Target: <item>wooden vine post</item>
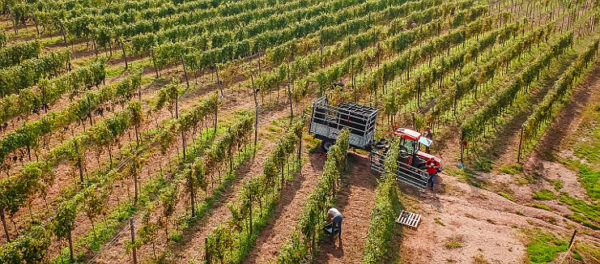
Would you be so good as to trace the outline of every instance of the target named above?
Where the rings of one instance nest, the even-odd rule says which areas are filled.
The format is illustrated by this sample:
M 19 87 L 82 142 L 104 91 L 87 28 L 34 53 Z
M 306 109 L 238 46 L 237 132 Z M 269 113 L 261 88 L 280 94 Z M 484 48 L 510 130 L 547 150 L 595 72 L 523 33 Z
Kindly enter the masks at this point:
M 189 89 L 190 86 L 185 63 L 185 59 L 182 51 L 180 54 L 180 56 L 182 65 L 185 79 L 186 81 L 187 88 Z M 218 74 L 217 75 L 218 77 Z
M 234 157 L 232 151 L 233 141 L 236 140 L 232 138 L 230 141 L 231 141 L 228 145 L 229 164 L 229 169 L 230 173 L 233 173 L 233 159 Z M 228 130 L 228 134 L 232 135 L 231 134 L 231 127 L 229 127 Z
M 156 74 L 156 78 L 159 78 L 159 72 L 156 61 L 154 53 L 154 49 L 151 49 L 151 55 L 155 71 Z
M 83 167 L 80 153 L 79 152 L 79 145 L 77 140 L 75 140 L 74 144 L 76 155 L 77 153 L 77 164 L 79 168 L 80 180 L 81 184 L 83 185 L 84 180 L 83 173 Z
M 131 235 L 132 252 L 133 256 L 133 263 L 136 264 L 137 264 L 137 259 L 135 241 L 135 232 L 134 228 L 133 217 L 130 217 L 129 220 Z
M 290 74 L 290 67 L 289 62 L 288 60 L 287 66 L 288 68 L 287 73 L 287 77 L 288 81 L 287 84 L 289 101 L 290 113 L 290 124 L 292 123 L 293 119 L 293 112 L 292 99 L 291 86 L 290 88 L 291 83 Z
M 138 156 L 137 152 L 133 158 L 132 168 L 132 174 L 134 182 L 134 205 L 137 205 L 138 197 L 138 174 L 137 176 L 138 170 Z
M 126 54 L 125 44 L 122 40 L 120 41 L 121 45 L 123 54 L 122 55 L 123 58 L 125 63 L 125 70 L 128 70 L 128 62 Z
M 254 99 L 255 105 L 255 135 L 254 144 L 255 148 L 257 146 L 258 128 L 258 114 L 259 108 L 257 98 L 257 90 L 255 87 L 254 81 L 253 78 L 253 74 L 251 71 L 251 81 L 253 92 Z
M 9 233 L 6 222 L 4 208 L 2 207 L 0 207 L 0 219 L 2 223 L 6 238 L 7 239 L 7 243 L 10 243 L 11 241 Z
M 253 201 L 252 192 L 249 192 L 249 238 L 252 234 L 252 228 L 253 230 L 252 223 L 252 203 Z
M 192 167 L 188 175 L 189 178 L 188 179 L 190 191 L 191 212 L 192 217 L 196 216 L 195 215 L 195 202 L 194 183 L 194 173 L 195 171 L 193 167 Z
M 204 241 L 205 245 L 205 260 L 207 264 L 208 262 L 208 264 L 212 263 L 211 260 L 211 255 L 209 250 L 208 239 L 206 236 Z
M 215 105 L 214 118 L 214 132 L 216 135 L 217 130 L 218 118 L 218 98 L 217 101 Z M 218 97 L 218 92 L 217 95 Z
M 219 72 L 218 65 L 215 64 L 215 69 L 217 81 L 217 84 L 220 90 L 221 96 L 222 97 L 224 97 L 224 94 L 222 85 L 221 85 L 222 83 L 219 77 Z
M 518 148 L 517 163 L 520 163 L 521 161 L 521 154 L 522 150 L 521 152 L 522 147 L 523 135 L 524 130 L 523 127 L 521 127 L 520 132 L 520 136 Z

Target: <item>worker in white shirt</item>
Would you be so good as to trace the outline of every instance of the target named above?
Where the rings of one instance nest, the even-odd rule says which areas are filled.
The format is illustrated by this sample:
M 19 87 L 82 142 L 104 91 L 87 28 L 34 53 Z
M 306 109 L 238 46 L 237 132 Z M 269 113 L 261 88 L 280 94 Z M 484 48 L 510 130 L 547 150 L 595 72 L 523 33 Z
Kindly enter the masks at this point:
M 328 207 L 328 217 L 327 222 L 332 224 L 332 237 L 337 232 L 339 235 L 340 241 L 341 239 L 341 234 L 342 226 L 341 228 L 343 218 L 342 214 L 337 209 L 332 207 Z

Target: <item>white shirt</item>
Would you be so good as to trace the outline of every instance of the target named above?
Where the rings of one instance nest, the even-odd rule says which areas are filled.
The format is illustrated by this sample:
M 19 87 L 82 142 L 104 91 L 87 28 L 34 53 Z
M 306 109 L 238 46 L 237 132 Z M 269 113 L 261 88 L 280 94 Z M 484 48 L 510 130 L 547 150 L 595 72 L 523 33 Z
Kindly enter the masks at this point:
M 332 215 L 332 218 L 335 218 L 337 216 L 342 216 L 342 215 L 338 210 L 334 208 L 330 208 L 328 211 L 328 215 Z

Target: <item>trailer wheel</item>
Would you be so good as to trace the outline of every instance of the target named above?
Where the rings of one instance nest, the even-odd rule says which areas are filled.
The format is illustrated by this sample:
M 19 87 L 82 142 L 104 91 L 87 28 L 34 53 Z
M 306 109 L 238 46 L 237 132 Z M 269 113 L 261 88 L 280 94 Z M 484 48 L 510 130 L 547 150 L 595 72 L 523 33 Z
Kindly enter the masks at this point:
M 321 146 L 324 152 L 327 153 L 332 146 L 333 146 L 335 142 L 331 140 L 324 140 L 321 142 Z

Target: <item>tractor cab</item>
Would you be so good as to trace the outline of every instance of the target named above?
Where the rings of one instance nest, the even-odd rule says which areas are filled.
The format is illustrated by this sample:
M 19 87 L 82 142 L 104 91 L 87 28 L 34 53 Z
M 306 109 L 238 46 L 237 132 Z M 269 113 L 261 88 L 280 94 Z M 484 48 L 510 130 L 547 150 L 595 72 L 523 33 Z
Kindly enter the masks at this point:
M 394 136 L 400 138 L 400 159 L 403 163 L 412 165 L 414 167 L 424 170 L 426 161 L 432 157 L 436 160 L 441 163 L 441 159 L 438 158 L 430 154 L 421 151 L 421 145 L 428 146 L 432 145 L 432 140 L 427 138 L 420 133 L 416 131 L 410 129 L 404 128 L 397 128 L 394 132 Z

